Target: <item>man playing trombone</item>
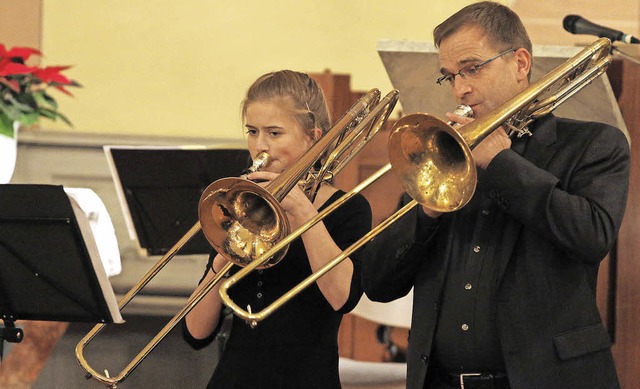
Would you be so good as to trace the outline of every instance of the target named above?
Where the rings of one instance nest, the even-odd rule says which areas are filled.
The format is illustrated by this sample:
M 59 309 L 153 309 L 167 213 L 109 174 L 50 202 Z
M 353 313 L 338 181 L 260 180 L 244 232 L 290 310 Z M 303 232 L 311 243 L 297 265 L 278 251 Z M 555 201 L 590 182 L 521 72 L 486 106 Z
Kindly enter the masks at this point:
M 599 265 L 613 245 L 623 217 L 628 187 L 629 147 L 623 132 L 605 124 L 562 119 L 548 113 L 532 122 L 523 136 L 509 137 L 503 124 L 489 134 L 471 151 L 478 174 L 476 191 L 466 206 L 454 212 L 442 212 L 424 204 L 412 210 L 367 245 L 363 269 L 363 286 L 370 299 L 385 302 L 400 298 L 414 288 L 412 325 L 409 343 L 407 388 L 538 388 L 619 388 L 610 348 L 611 344 L 596 305 L 596 281 Z M 468 5 L 436 27 L 433 33 L 443 75 L 435 82 L 450 89 L 458 103 L 469 105 L 475 114 L 473 119 L 447 114 L 462 132 L 466 124 L 484 119 L 528 88 L 532 63 L 531 42 L 518 16 L 507 7 L 491 1 Z M 402 204 L 411 199 L 405 195 Z

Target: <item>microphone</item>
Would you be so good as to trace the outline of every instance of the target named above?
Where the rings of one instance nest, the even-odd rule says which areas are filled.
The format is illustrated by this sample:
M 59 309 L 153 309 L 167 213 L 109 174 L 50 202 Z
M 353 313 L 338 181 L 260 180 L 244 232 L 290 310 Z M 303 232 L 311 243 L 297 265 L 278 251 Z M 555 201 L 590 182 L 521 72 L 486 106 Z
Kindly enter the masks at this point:
M 586 34 L 609 38 L 612 41 L 618 41 L 629 44 L 636 44 L 640 43 L 640 40 L 632 35 L 623 33 L 623 32 L 606 27 L 598 25 L 589 21 L 578 15 L 567 15 L 563 20 L 563 26 L 565 30 L 573 34 Z

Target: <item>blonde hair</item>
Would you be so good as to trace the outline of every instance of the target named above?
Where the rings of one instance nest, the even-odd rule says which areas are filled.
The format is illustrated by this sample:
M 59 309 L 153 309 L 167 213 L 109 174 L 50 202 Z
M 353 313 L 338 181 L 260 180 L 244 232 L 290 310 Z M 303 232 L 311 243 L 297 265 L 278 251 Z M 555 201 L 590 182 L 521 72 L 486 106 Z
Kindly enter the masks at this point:
M 242 103 L 242 116 L 244 121 L 248 105 L 257 101 L 275 101 L 290 112 L 305 133 L 313 138 L 313 129 L 320 128 L 324 134 L 332 127 L 324 94 L 314 79 L 307 74 L 290 70 L 281 70 L 262 75 L 250 86 Z

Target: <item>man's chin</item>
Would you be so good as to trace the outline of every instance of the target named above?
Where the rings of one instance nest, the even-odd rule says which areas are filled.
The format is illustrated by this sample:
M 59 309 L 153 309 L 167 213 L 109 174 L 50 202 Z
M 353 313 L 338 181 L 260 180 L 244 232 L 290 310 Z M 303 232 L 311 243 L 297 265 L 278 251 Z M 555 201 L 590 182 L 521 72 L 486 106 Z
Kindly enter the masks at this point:
M 473 118 L 477 119 L 482 117 L 484 113 L 482 106 L 478 105 L 471 105 L 470 107 L 472 108 L 473 112 Z

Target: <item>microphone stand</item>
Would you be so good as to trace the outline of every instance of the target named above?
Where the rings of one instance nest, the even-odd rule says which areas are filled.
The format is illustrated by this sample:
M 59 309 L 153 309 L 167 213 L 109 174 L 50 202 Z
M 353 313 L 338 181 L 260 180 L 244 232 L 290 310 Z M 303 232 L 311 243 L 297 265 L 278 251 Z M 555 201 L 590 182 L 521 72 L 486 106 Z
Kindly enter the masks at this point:
M 4 342 L 20 343 L 23 338 L 23 330 L 15 326 L 14 322 L 15 318 L 8 316 L 0 316 L 0 320 L 4 323 L 0 328 L 0 363 L 3 359 L 4 347 Z

